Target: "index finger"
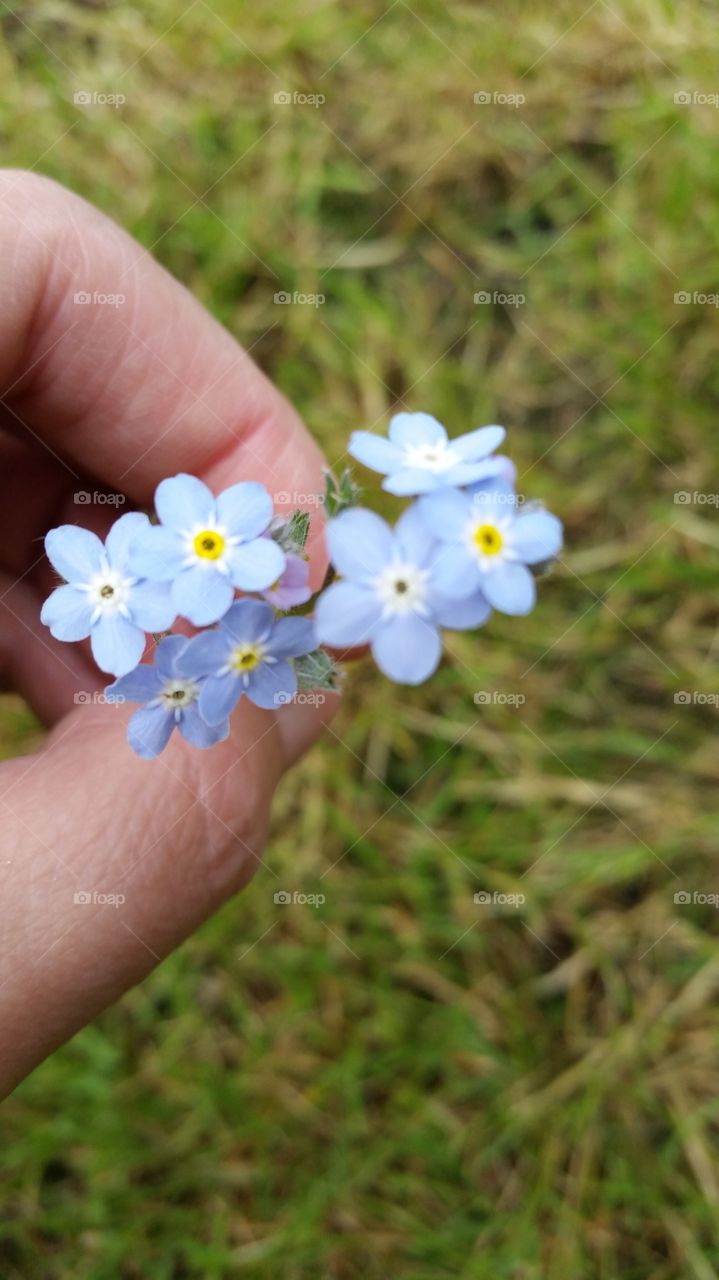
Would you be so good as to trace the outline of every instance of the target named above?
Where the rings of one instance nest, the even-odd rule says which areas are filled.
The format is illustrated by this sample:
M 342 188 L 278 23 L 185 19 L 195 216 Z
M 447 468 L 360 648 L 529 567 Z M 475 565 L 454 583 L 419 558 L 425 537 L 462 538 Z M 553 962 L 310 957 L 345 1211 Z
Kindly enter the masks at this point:
M 5 303 L 0 311 L 0 393 L 11 421 L 20 421 L 69 467 L 78 464 L 140 503 L 148 503 L 159 480 L 180 470 L 199 475 L 215 490 L 244 477 L 264 483 L 279 505 L 293 506 L 293 496 L 322 491 L 322 455 L 293 409 L 228 332 L 197 301 L 119 226 L 80 198 L 45 177 L 6 169 L 0 172 L 0 290 Z

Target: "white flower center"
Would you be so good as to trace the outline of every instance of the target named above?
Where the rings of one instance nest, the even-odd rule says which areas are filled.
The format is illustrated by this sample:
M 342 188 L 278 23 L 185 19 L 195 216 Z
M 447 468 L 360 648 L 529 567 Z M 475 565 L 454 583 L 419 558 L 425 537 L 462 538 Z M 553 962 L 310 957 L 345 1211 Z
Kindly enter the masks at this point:
M 227 557 L 228 551 L 240 542 L 239 538 L 229 536 L 226 530 L 209 517 L 207 521 L 197 523 L 184 532 L 184 540 L 187 566 L 199 566 L 206 569 L 213 568 L 224 574 L 229 572 Z
M 511 557 L 507 534 L 512 521 L 510 517 L 503 516 L 498 519 L 493 512 L 474 516 L 469 523 L 465 532 L 465 543 L 482 572 L 492 571 Z
M 382 604 L 384 616 L 405 615 L 412 612 L 422 615 L 428 614 L 427 602 L 427 589 L 429 572 L 417 565 L 404 562 L 395 562 L 382 570 L 374 581 L 373 586 Z
M 195 702 L 199 695 L 200 687 L 196 681 L 189 679 L 173 678 L 165 682 L 158 696 L 159 700 L 163 703 L 166 709 L 173 712 L 176 720 L 178 720 L 182 711 Z
M 240 679 L 244 687 L 248 686 L 250 673 L 256 669 L 262 663 L 270 665 L 275 664 L 277 660 L 270 654 L 264 641 L 266 636 L 252 641 L 239 642 L 232 648 L 222 674 L 231 674 Z
M 406 466 L 434 472 L 444 472 L 461 461 L 449 442 L 441 440 L 431 444 L 411 445 L 405 448 Z
M 93 621 L 97 621 L 100 617 L 120 613 L 124 616 L 128 616 L 128 607 L 132 587 L 135 585 L 136 579 L 123 574 L 105 564 L 89 581 L 84 588 L 88 595 L 93 611 Z

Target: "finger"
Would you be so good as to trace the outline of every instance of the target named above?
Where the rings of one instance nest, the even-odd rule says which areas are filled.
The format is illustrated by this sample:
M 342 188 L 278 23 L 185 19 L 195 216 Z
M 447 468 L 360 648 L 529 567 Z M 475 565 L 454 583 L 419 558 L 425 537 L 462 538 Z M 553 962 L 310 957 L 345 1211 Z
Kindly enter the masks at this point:
M 241 887 L 261 863 L 269 801 L 283 764 L 278 721 L 245 701 L 234 716 L 231 740 L 205 753 L 177 738 L 155 762 L 142 761 L 124 745 L 125 708 L 96 705 L 76 709 L 51 735 L 38 755 L 14 761 L 1 769 L 0 797 L 4 840 L 1 870 L 3 909 L 0 925 L 0 1095 L 7 1091 L 50 1051 L 142 977 L 234 891 Z M 267 869 L 267 892 L 276 880 Z M 248 947 L 257 939 L 250 937 L 238 940 Z
M 54 639 L 40 620 L 41 600 L 34 588 L 5 574 L 0 573 L 0 667 L 5 687 L 10 687 L 24 696 L 44 724 L 53 724 L 83 699 L 100 691 L 106 682 L 81 646 L 64 644 Z
M 295 412 L 231 336 L 198 302 L 122 229 L 80 198 L 40 175 L 0 170 L 0 285 L 0 387 L 8 421 L 19 431 L 31 431 L 66 467 L 70 478 L 83 466 L 139 503 L 148 503 L 159 480 L 182 469 L 200 476 L 216 490 L 240 478 L 260 480 L 275 495 L 305 494 L 322 492 L 322 456 Z

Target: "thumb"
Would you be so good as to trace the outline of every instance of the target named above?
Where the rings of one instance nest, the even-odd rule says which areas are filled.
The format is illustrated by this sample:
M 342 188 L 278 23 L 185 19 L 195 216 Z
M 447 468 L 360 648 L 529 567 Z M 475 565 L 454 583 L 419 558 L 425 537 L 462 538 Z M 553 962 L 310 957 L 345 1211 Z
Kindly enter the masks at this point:
M 271 796 L 289 755 L 297 749 L 296 725 L 285 740 L 281 717 L 263 712 L 244 699 L 233 717 L 230 739 L 208 751 L 199 751 L 175 734 L 164 753 L 151 763 L 137 758 L 127 746 L 124 722 L 132 711 L 114 704 L 80 706 L 53 730 L 39 754 L 4 764 L 0 794 L 4 833 L 3 918 L 0 949 L 4 979 L 0 984 L 0 1096 L 27 1074 L 41 1059 L 147 973 L 263 864 L 272 885 L 277 879 L 262 859 Z M 329 700 L 317 713 L 317 723 L 332 714 Z

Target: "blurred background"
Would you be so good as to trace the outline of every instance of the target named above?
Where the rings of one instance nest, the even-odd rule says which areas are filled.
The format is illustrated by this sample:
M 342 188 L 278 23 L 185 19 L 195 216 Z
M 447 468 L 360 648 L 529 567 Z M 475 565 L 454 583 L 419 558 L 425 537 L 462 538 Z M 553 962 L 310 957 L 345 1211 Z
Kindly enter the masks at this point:
M 718 1065 L 717 666 L 719 275 L 718 12 L 702 0 L 524 4 L 305 0 L 253 6 L 218 0 L 124 4 L 35 0 L 21 12 L 1 4 L 2 161 L 56 177 L 118 219 L 223 321 L 292 400 L 335 463 L 355 426 L 383 430 L 394 407 L 431 411 L 456 435 L 488 421 L 505 423 L 523 494 L 541 499 L 566 522 L 567 549 L 526 621 L 495 615 L 479 634 L 453 637 L 454 656 L 424 689 L 396 690 L 364 663 L 350 671 L 343 708 L 326 740 L 281 787 L 265 873 L 146 981 L 37 1071 L 3 1109 L 0 1269 L 5 1280 L 86 1276 L 99 1280 L 195 1277 L 574 1280 L 709 1280 L 719 1274 Z M 42 733 L 17 699 L 0 702 L 2 753 L 31 750 Z M 324 896 L 320 905 L 275 903 L 277 893 Z

